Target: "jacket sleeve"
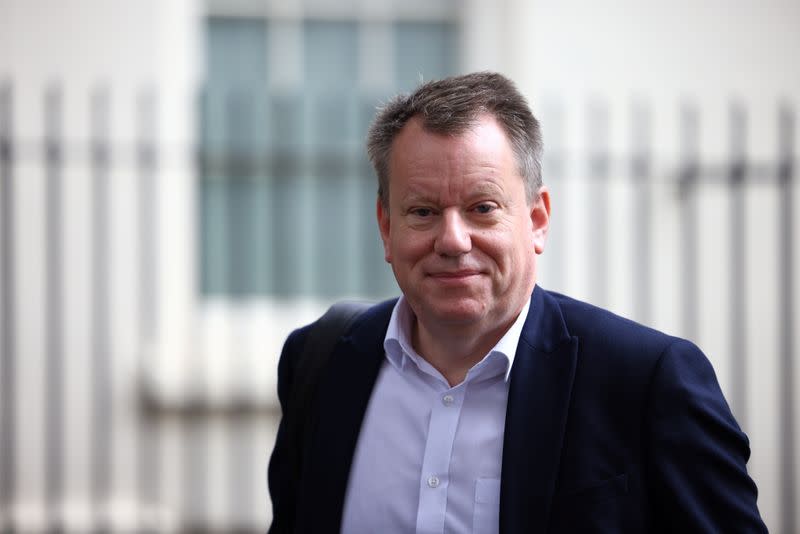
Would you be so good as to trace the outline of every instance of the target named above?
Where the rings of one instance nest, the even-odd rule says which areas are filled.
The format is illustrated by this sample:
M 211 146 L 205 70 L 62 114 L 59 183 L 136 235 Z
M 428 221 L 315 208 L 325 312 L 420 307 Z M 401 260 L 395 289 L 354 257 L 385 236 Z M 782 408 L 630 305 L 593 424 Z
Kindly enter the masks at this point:
M 738 426 L 723 396 L 710 363 L 698 348 L 688 341 L 674 341 L 662 353 L 652 377 L 646 426 L 649 431 L 647 476 L 656 528 L 665 532 L 767 532 L 757 508 L 757 488 L 747 472 L 746 463 L 750 455 L 748 439 Z
M 291 533 L 293 529 L 294 516 L 296 507 L 296 495 L 297 489 L 292 470 L 290 458 L 286 416 L 289 406 L 296 364 L 303 346 L 305 329 L 300 329 L 291 333 L 284 344 L 278 365 L 278 377 L 277 384 L 278 396 L 282 414 L 277 433 L 276 440 L 270 459 L 268 469 L 268 485 L 272 506 L 272 523 L 269 529 L 269 534 Z

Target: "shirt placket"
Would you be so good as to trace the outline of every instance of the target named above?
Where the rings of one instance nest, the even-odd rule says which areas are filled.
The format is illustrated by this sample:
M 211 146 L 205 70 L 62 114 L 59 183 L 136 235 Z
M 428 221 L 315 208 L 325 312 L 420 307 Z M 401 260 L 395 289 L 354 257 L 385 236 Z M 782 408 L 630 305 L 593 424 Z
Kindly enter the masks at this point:
M 458 423 L 463 404 L 466 383 L 440 392 L 433 402 L 425 447 L 421 476 L 416 530 L 417 534 L 442 533 L 444 529 L 447 504 L 447 493 L 450 481 L 449 476 L 450 465 Z

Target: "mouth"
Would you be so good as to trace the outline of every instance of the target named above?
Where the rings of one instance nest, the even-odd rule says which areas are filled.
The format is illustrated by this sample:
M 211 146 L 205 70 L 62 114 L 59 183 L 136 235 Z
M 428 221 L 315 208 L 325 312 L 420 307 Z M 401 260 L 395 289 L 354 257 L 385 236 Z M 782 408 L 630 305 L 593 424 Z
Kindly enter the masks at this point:
M 428 276 L 438 281 L 447 282 L 454 282 L 463 281 L 481 275 L 481 271 L 475 270 L 460 270 L 458 271 L 446 271 L 429 273 Z

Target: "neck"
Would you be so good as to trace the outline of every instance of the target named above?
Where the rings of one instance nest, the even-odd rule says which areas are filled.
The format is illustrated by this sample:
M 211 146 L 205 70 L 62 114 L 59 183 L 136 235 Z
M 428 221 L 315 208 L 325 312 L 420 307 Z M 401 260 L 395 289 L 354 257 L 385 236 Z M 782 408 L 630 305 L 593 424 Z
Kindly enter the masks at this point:
M 508 322 L 488 331 L 484 331 L 472 325 L 466 325 L 462 327 L 455 327 L 451 326 L 431 328 L 417 319 L 414 324 L 412 336 L 412 343 L 415 350 L 445 377 L 451 387 L 463 382 L 468 371 L 484 357 L 498 342 L 516 320 L 516 316 Z

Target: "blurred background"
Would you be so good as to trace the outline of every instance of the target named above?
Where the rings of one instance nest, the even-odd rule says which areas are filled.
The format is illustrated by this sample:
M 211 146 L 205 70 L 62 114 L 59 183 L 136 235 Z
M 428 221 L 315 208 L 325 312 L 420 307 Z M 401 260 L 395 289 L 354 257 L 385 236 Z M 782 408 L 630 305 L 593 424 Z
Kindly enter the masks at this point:
M 542 122 L 545 141 L 545 180 L 555 196 L 551 233 L 539 283 L 699 343 L 711 360 L 732 409 L 751 440 L 750 472 L 758 483 L 760 511 L 772 532 L 800 533 L 798 482 L 798 325 L 798 105 L 800 101 L 800 3 L 793 0 L 728 1 L 382 0 L 0 0 L 0 532 L 263 532 L 271 519 L 265 471 L 279 415 L 274 368 L 287 332 L 312 320 L 339 297 L 378 299 L 398 293 L 374 225 L 375 180 L 364 153 L 364 134 L 377 104 L 428 79 L 482 69 L 498 70 L 516 81 Z

